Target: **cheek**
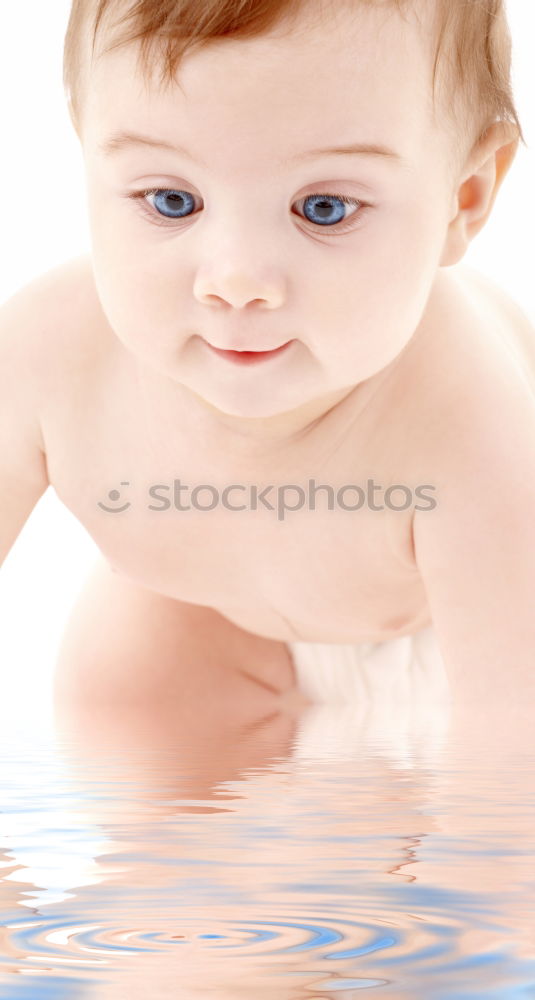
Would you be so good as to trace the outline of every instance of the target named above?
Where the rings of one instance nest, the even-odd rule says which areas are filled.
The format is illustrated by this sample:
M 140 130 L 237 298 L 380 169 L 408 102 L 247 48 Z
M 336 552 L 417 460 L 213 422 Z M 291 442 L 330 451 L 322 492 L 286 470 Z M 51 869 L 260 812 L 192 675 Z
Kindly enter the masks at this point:
M 96 248 L 93 255 L 93 269 L 96 287 L 101 306 L 108 322 L 118 338 L 128 349 L 141 356 L 151 353 L 158 353 L 162 341 L 165 337 L 162 326 L 162 302 L 157 293 L 151 294 L 144 280 L 140 280 L 139 266 L 134 270 L 122 256 L 114 256 L 113 251 L 108 244 L 102 247 L 102 253 Z M 157 338 L 154 331 L 158 331 Z
M 345 367 L 347 371 L 353 362 L 362 378 L 371 376 L 387 365 L 404 349 L 420 323 L 436 277 L 443 244 L 443 225 L 438 214 L 422 212 L 422 205 L 417 203 L 396 212 L 386 213 L 382 219 L 363 229 L 347 258 L 339 256 L 329 273 L 329 281 L 325 281 L 326 295 L 321 294 L 322 283 L 317 283 L 314 295 L 314 314 L 315 346 L 327 366 L 338 372 Z
M 443 246 L 444 228 L 441 220 L 422 210 L 422 204 L 417 203 L 378 211 L 347 244 L 331 255 L 326 251 L 326 266 L 321 266 L 321 280 L 311 282 L 310 290 L 315 312 L 324 322 L 328 318 L 341 324 L 353 318 L 355 323 L 367 326 L 384 327 L 386 335 L 389 328 L 405 327 L 421 309 L 437 270 Z
M 385 223 L 384 227 L 379 227 L 369 248 L 370 260 L 370 271 L 366 274 L 368 286 L 368 297 L 376 312 L 381 313 L 389 324 L 411 325 L 419 319 L 440 264 L 447 227 L 446 213 L 443 201 L 430 191 L 426 192 L 422 185 L 421 193 L 401 205 Z

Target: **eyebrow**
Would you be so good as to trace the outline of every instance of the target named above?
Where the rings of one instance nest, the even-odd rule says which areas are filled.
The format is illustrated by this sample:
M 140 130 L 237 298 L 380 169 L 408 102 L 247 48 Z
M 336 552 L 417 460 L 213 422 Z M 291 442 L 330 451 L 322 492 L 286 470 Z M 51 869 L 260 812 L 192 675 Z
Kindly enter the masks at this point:
M 197 162 L 188 150 L 179 145 L 174 145 L 163 140 L 154 138 L 133 132 L 120 131 L 111 133 L 98 145 L 98 149 L 107 157 L 135 147 L 148 147 L 176 152 L 196 163 Z M 356 143 L 347 145 L 316 149 L 302 153 L 290 158 L 287 162 L 292 163 L 305 161 L 328 155 L 363 155 L 383 158 L 403 162 L 403 157 L 398 153 L 386 147 L 370 143 Z

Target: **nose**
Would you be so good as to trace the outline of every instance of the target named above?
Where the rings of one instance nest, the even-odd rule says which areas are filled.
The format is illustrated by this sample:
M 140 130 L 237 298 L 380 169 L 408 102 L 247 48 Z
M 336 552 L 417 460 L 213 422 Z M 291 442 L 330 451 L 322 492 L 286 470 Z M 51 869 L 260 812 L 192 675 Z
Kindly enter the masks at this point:
M 250 242 L 241 239 L 238 246 L 230 247 L 228 242 L 219 245 L 217 251 L 213 250 L 208 260 L 198 267 L 194 282 L 193 293 L 196 299 L 202 304 L 220 308 L 229 307 L 240 309 L 254 305 L 261 309 L 277 309 L 283 304 L 286 296 L 286 279 L 280 269 L 271 261 L 265 261 L 265 247 L 253 249 Z
M 213 268 L 210 274 L 198 275 L 195 281 L 193 290 L 195 298 L 204 305 L 211 305 L 221 308 L 227 306 L 237 309 L 243 309 L 250 305 L 256 304 L 259 308 L 272 309 L 280 307 L 284 300 L 282 280 L 244 273 L 244 269 L 229 269 L 223 266 L 217 269 Z

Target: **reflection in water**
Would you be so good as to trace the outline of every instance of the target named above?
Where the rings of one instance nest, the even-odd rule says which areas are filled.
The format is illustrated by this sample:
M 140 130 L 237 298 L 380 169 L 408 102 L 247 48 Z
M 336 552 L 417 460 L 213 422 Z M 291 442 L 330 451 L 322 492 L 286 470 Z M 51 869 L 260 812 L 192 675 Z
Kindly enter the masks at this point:
M 351 707 L 328 705 L 278 713 L 249 726 L 203 724 L 202 712 L 148 705 L 137 709 L 71 707 L 57 712 L 57 735 L 48 741 L 6 738 L 0 744 L 2 803 L 0 818 L 0 998 L 124 1000 L 209 997 L 277 1000 L 354 997 L 370 991 L 386 998 L 480 998 L 499 1000 L 535 996 L 535 756 L 529 724 L 490 721 L 488 712 L 441 733 L 392 734 L 382 726 L 362 727 Z

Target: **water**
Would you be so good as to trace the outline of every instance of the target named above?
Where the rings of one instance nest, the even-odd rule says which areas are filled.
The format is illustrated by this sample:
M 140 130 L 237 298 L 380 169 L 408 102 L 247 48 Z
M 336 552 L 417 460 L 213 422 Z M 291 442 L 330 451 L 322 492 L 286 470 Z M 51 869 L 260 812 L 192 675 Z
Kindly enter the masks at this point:
M 240 731 L 189 726 L 186 740 L 175 727 L 147 715 L 59 720 L 49 733 L 5 732 L 0 742 L 0 998 L 12 1000 L 125 1000 L 215 997 L 219 1000 L 311 1000 L 370 996 L 430 1000 L 512 1000 L 535 997 L 535 746 L 530 726 L 489 727 L 487 719 L 463 733 L 403 735 L 351 728 L 351 710 L 325 705 L 296 716 L 276 716 Z

